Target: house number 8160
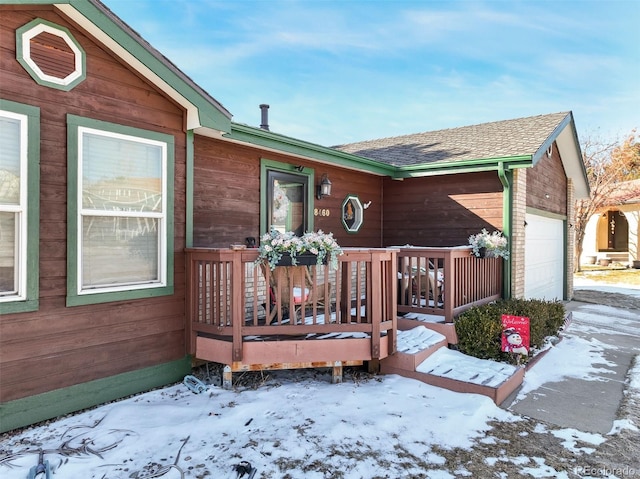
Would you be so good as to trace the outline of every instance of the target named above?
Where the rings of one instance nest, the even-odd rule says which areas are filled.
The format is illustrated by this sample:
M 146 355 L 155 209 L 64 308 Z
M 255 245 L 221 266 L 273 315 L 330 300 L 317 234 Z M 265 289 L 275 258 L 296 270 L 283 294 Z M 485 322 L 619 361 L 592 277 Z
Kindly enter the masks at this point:
M 330 210 L 328 209 L 324 209 L 314 208 L 314 216 L 320 216 L 325 217 L 330 216 Z

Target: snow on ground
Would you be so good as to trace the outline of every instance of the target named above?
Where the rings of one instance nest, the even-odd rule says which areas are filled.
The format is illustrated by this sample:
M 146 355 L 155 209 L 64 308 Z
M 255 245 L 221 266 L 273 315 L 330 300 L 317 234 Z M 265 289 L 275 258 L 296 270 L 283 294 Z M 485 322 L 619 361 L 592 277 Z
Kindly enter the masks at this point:
M 602 368 L 597 365 L 613 365 L 603 357 L 605 350 L 614 348 L 594 338 L 586 339 L 568 334 L 556 347 L 551 347 L 536 366 L 527 371 L 516 401 L 520 400 L 533 390 L 537 389 L 545 383 L 550 382 L 557 382 L 567 377 L 588 380 L 598 380 L 597 373 L 612 373 L 610 369 Z
M 60 478 L 107 478 L 150 477 L 149 472 L 174 464 L 187 473 L 186 477 L 197 477 L 198 469 L 215 471 L 212 477 L 234 477 L 225 475 L 241 460 L 248 460 L 266 477 L 283 477 L 278 467 L 279 459 L 294 460 L 317 465 L 313 470 L 290 471 L 293 477 L 316 478 L 332 477 L 330 471 L 342 471 L 346 478 L 374 477 L 379 472 L 380 459 L 389 467 L 384 472 L 395 478 L 422 471 L 407 469 L 404 459 L 406 454 L 426 458 L 435 465 L 444 464 L 444 458 L 431 450 L 436 445 L 446 449 L 457 447 L 466 448 L 487 429 L 489 420 L 512 421 L 516 417 L 494 405 L 488 398 L 451 392 L 398 376 L 389 376 L 361 383 L 330 384 L 326 377 L 238 392 L 212 388 L 201 394 L 194 394 L 181 384 L 150 392 L 26 431 L 12 439 L 1 448 L 18 453 L 15 458 L 0 464 L 0 475 L 5 479 L 24 479 L 29 467 L 34 465 L 40 448 Z M 61 451 L 84 447 L 86 451 L 65 456 Z M 180 477 L 177 470 L 168 470 L 165 478 Z
M 343 478 L 404 477 L 453 478 L 440 451 L 471 448 L 475 441 L 485 440 L 490 421 L 519 422 L 519 417 L 498 407 L 485 396 L 457 393 L 394 375 L 383 376 L 361 381 L 355 376 L 341 384 L 330 384 L 330 373 L 314 371 L 275 372 L 272 379 L 255 390 L 225 390 L 212 386 L 200 394 L 193 393 L 182 383 L 109 404 L 20 432 L 4 440 L 0 447 L 0 476 L 4 479 L 24 479 L 37 462 L 39 450 L 43 450 L 56 478 L 110 479 L 236 478 L 232 467 L 245 459 L 257 468 L 256 478 L 332 478 L 338 470 Z M 604 356 L 606 350 L 616 348 L 593 338 L 585 339 L 569 333 L 527 372 L 519 398 L 545 383 L 558 381 L 565 377 L 595 379 L 607 362 Z M 586 454 L 604 440 L 602 436 L 569 429 L 552 431 L 575 454 Z M 564 473 L 558 473 L 540 457 L 531 457 L 534 467 L 522 457 L 486 457 L 486 462 L 510 460 L 521 473 L 537 477 L 569 477 Z M 409 333 L 399 333 L 399 343 L 407 350 L 439 340 L 437 336 L 417 328 Z M 640 361 L 636 361 L 627 378 L 631 394 L 640 394 Z M 637 430 L 637 424 L 618 422 L 610 434 L 622 429 Z M 455 476 L 469 476 L 470 472 L 459 466 Z M 428 463 L 429 468 L 420 467 L 417 458 Z
M 408 330 L 402 331 L 398 331 L 397 336 L 397 351 L 408 354 L 413 354 L 433 346 L 445 339 L 445 336 L 439 333 L 429 329 L 424 326 L 419 326 Z
M 477 359 L 449 349 L 443 348 L 434 353 L 416 368 L 416 371 L 426 373 L 479 385 L 491 387 L 497 387 L 513 376 L 517 368 L 509 364 L 493 361 Z
M 606 284 L 593 279 L 574 276 L 574 289 L 587 289 L 606 292 L 624 294 L 640 298 L 640 285 L 620 284 Z

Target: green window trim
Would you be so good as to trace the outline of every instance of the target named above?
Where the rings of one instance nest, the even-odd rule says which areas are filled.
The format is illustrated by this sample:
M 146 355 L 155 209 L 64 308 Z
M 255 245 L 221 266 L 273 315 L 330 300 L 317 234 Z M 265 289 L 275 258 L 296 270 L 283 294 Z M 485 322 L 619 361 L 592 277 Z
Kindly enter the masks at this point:
M 296 165 L 269 160 L 262 158 L 261 163 L 260 188 L 260 236 L 268 232 L 268 193 L 269 189 L 268 184 L 268 176 L 269 171 L 278 172 L 288 174 L 293 174 L 306 177 L 308 183 L 306 203 L 306 209 L 307 231 L 314 231 L 314 218 L 313 211 L 314 203 L 315 179 L 314 170 L 307 168 L 303 168 L 300 171 Z
M 0 110 L 2 110 L 27 116 L 27 227 L 26 250 L 26 285 L 25 298 L 14 301 L 8 300 L 0 303 L 0 313 L 4 314 L 35 311 L 39 309 L 39 240 L 40 214 L 39 210 L 40 198 L 40 109 L 33 106 L 0 99 Z
M 67 248 L 67 306 L 73 306 L 111 302 L 170 295 L 174 293 L 174 194 L 175 142 L 172 135 L 67 114 L 68 175 Z M 164 241 L 166 245 L 164 261 L 166 266 L 166 280 L 164 285 L 150 286 L 146 285 L 137 289 L 133 285 L 126 290 L 78 294 L 78 247 L 81 234 L 78 230 L 78 214 L 80 205 L 78 203 L 78 159 L 79 127 L 84 127 L 111 133 L 119 134 L 162 142 L 166 144 L 166 200 L 166 225 Z

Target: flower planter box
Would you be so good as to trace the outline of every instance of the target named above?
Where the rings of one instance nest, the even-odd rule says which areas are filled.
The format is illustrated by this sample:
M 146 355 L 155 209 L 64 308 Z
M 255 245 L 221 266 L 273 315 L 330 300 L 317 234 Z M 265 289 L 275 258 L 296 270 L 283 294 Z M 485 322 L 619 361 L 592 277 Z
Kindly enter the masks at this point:
M 608 266 L 610 265 L 611 261 L 610 259 L 600 259 L 599 261 L 599 265 L 602 266 Z
M 636 269 L 640 269 L 640 260 L 633 260 L 632 265 L 633 268 Z
M 295 265 L 304 266 L 310 266 L 318 264 L 318 259 L 317 255 L 310 253 L 303 253 L 301 254 L 297 254 L 295 258 L 297 260 Z M 283 253 L 282 257 L 281 257 L 276 266 L 294 266 L 293 259 L 289 253 Z M 327 264 L 327 257 L 325 256 L 320 264 Z

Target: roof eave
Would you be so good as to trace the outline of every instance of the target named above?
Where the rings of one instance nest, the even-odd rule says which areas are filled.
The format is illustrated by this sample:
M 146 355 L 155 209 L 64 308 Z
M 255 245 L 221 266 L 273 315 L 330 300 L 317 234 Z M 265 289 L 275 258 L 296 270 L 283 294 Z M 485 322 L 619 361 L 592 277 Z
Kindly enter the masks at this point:
M 582 158 L 582 154 L 573 116 L 571 111 L 566 116 L 556 127 L 545 141 L 533 155 L 533 165 L 537 164 L 542 157 L 553 144 L 555 142 L 559 151 L 561 160 L 567 177 L 573 181 L 574 189 L 574 195 L 576 199 L 588 198 L 590 194 L 590 189 L 586 169 Z
M 32 4 L 51 4 L 87 31 L 123 61 L 166 94 L 187 111 L 187 129 L 206 127 L 222 131 L 230 131 L 231 113 L 190 79 L 174 65 L 146 42 L 134 31 L 98 0 L 39 0 L 35 2 L 27 0 L 16 0 L 15 3 Z
M 319 145 L 272 132 L 261 128 L 231 122 L 231 132 L 221 136 L 223 140 L 255 146 L 276 152 L 288 153 L 294 156 L 350 169 L 362 171 L 382 176 L 392 176 L 395 170 L 392 166 L 373 160 Z
M 518 168 L 527 168 L 533 165 L 532 155 L 521 155 L 517 156 L 492 158 L 477 159 L 461 161 L 445 161 L 427 164 L 397 167 L 393 178 L 406 178 L 441 175 L 445 174 L 468 173 L 491 171 L 496 171 L 500 169 L 502 164 L 507 171 Z

